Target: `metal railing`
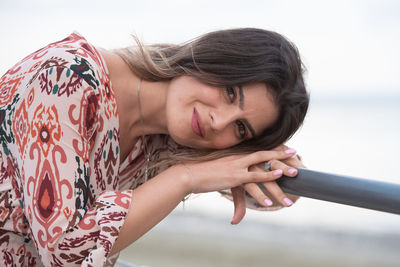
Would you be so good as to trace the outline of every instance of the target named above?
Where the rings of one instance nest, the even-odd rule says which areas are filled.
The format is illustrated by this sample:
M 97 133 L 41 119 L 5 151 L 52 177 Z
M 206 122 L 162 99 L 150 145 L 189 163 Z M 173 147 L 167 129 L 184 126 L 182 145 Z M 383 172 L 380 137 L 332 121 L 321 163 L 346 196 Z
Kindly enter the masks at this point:
M 296 178 L 283 177 L 277 180 L 278 183 L 284 192 L 291 194 L 322 200 L 348 205 L 370 209 L 392 213 L 396 214 L 400 214 L 400 184 L 391 183 L 352 177 L 327 173 L 306 169 L 298 168 L 298 174 Z

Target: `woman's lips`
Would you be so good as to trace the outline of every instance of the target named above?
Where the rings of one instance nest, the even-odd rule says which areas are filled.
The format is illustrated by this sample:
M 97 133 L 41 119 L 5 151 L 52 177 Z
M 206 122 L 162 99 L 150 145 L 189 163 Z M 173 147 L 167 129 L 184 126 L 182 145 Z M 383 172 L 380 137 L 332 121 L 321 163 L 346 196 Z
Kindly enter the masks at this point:
M 204 137 L 205 135 L 205 133 L 203 125 L 200 117 L 195 107 L 192 116 L 192 120 L 191 125 L 193 132 L 201 137 Z

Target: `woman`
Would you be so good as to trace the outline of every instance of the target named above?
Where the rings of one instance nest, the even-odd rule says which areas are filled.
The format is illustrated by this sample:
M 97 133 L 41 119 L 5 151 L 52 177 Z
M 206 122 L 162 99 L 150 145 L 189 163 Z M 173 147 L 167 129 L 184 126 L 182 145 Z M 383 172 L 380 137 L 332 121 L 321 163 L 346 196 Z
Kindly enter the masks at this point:
M 235 213 L 231 223 L 236 225 L 243 217 L 246 206 L 265 210 L 291 205 L 297 197 L 285 195 L 273 181 L 283 175 L 294 177 L 297 170 L 289 166 L 303 166 L 293 150 L 282 145 L 302 124 L 308 105 L 308 98 L 303 81 L 301 61 L 295 46 L 277 33 L 256 29 L 235 29 L 209 33 L 183 45 L 157 45 L 145 47 L 138 43 L 138 47 L 110 51 L 95 48 L 76 32 L 63 40 L 50 44 L 25 58 L 8 71 L 0 80 L 0 135 L 1 143 L 0 210 L 0 245 L 5 265 L 50 266 L 82 265 L 87 266 L 113 264 L 120 251 L 143 235 L 173 210 L 179 202 L 191 193 L 218 191 L 234 201 Z M 256 184 L 263 183 L 264 191 Z

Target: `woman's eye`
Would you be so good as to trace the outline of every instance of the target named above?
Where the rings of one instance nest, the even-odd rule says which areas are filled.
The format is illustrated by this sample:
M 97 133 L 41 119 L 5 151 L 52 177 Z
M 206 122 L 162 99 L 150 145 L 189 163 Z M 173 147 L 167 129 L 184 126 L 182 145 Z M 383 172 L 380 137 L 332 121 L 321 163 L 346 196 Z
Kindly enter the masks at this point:
M 231 102 L 232 103 L 233 103 L 236 97 L 236 95 L 235 91 L 233 87 L 227 87 L 226 89 L 226 93 L 228 97 Z
M 244 139 L 245 138 L 247 134 L 245 125 L 240 121 L 238 121 L 240 120 L 236 121 L 236 126 L 237 124 L 238 131 L 240 138 Z

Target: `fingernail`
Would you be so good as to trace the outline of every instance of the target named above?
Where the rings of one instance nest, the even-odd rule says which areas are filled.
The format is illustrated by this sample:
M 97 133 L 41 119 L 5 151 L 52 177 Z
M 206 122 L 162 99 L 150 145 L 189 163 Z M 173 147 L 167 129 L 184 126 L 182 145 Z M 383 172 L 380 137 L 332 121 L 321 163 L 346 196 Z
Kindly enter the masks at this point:
M 285 198 L 283 199 L 284 203 L 288 206 L 290 206 L 294 203 L 288 198 Z
M 286 154 L 291 154 L 296 153 L 296 150 L 292 148 L 290 148 L 286 150 L 285 151 Z
M 283 171 L 279 169 L 280 170 L 276 170 L 272 173 L 276 176 L 278 176 L 282 175 Z
M 296 169 L 289 169 L 288 172 L 289 174 L 294 175 L 296 173 Z
M 273 204 L 271 200 L 267 199 L 265 199 L 264 202 L 267 206 L 272 206 Z

